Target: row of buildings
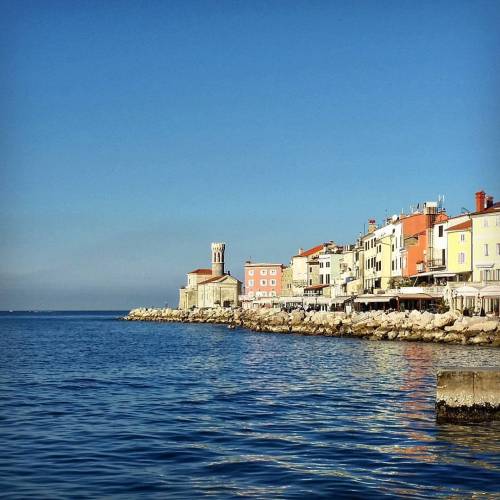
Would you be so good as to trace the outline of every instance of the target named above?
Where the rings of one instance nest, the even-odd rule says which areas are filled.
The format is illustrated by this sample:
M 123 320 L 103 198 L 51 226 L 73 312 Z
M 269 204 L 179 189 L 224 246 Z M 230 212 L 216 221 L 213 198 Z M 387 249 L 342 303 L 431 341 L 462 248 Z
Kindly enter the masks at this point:
M 475 194 L 475 211 L 467 211 L 455 216 L 448 215 L 440 202 L 427 202 L 405 214 L 393 215 L 379 225 L 372 219 L 368 221 L 367 230 L 353 244 L 343 245 L 328 241 L 305 250 L 301 249 L 290 258 L 290 264 L 246 262 L 244 266 L 244 284 L 224 272 L 224 254 L 222 250 L 222 270 L 217 261 L 222 244 L 212 244 L 212 269 L 198 269 L 188 274 L 188 285 L 180 291 L 180 308 L 244 305 L 244 307 L 279 306 L 286 308 L 301 307 L 329 310 L 341 309 L 394 308 L 435 308 L 444 299 L 450 306 L 474 309 L 485 308 L 486 312 L 498 312 L 500 289 L 500 203 L 494 203 L 494 198 L 481 191 Z M 209 286 L 218 292 L 208 292 Z

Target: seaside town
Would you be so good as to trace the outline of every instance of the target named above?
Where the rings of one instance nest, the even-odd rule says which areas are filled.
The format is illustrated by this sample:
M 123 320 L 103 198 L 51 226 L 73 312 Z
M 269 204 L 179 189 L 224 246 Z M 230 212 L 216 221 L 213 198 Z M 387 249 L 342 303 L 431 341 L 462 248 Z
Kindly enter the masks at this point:
M 370 311 L 426 311 L 432 313 L 442 313 L 452 309 L 464 316 L 498 316 L 500 300 L 500 204 L 482 190 L 475 193 L 475 210 L 471 211 L 464 209 L 457 215 L 449 215 L 443 205 L 443 198 L 418 204 L 407 213 L 394 214 L 380 223 L 370 218 L 365 231 L 351 244 L 340 244 L 334 241 L 320 242 L 309 248 L 300 248 L 291 258 L 289 264 L 248 261 L 244 263 L 244 284 L 225 270 L 225 243 L 211 243 L 212 264 L 210 268 L 201 267 L 187 273 L 187 285 L 179 290 L 179 309 L 185 311 L 215 308 L 232 308 L 239 307 L 243 309 L 276 308 L 289 312 L 294 310 L 354 313 Z

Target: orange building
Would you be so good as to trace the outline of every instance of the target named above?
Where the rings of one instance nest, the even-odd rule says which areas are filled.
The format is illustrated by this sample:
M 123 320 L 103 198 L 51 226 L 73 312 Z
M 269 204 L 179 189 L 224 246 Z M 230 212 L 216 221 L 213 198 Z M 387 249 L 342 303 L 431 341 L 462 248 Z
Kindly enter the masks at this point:
M 437 203 L 433 202 L 428 202 L 424 204 L 423 210 L 400 218 L 403 226 L 404 249 L 403 256 L 402 276 L 407 277 L 413 276 L 417 274 L 430 271 L 429 265 L 434 258 L 433 251 L 433 233 L 435 225 L 448 220 L 448 216 L 443 210 L 439 211 Z

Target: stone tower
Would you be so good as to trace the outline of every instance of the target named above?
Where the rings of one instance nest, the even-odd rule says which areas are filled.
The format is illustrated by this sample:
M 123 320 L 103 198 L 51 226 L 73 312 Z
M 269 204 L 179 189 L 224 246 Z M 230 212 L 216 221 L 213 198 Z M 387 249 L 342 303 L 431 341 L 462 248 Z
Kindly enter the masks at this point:
M 219 242 L 214 242 L 211 244 L 212 256 L 212 276 L 224 276 L 224 261 L 225 243 Z

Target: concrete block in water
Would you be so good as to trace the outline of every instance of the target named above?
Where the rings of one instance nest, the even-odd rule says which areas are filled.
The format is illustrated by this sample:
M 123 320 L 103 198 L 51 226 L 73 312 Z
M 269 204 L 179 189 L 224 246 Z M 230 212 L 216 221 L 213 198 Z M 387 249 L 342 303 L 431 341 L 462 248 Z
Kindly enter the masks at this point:
M 441 370 L 437 373 L 436 418 L 439 423 L 449 422 L 456 423 L 464 423 L 500 420 L 500 368 L 452 368 Z

